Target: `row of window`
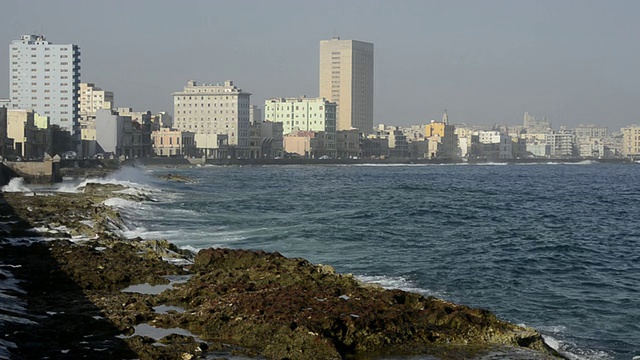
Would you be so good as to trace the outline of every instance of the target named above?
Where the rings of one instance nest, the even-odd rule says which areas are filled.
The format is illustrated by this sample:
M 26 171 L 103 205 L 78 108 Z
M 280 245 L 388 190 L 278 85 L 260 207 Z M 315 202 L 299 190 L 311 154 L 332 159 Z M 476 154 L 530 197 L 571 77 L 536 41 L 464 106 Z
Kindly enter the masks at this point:
M 205 100 L 205 97 L 209 100 L 213 99 L 214 100 L 229 100 L 229 96 L 213 95 L 206 95 L 208 96 L 200 96 L 200 100 Z M 174 99 L 179 100 L 198 100 L 198 96 L 175 96 Z M 238 97 L 236 96 L 232 96 L 231 99 L 233 101 L 237 101 Z M 238 103 L 241 105 L 247 105 L 243 107 L 248 107 L 248 104 L 246 104 Z
M 181 103 L 177 102 L 176 101 L 175 106 L 180 107 L 193 107 L 198 107 L 198 103 Z M 213 107 L 224 107 L 235 107 L 236 103 L 216 103 L 212 104 L 214 105 Z M 201 107 L 205 107 L 205 103 L 201 103 Z M 207 103 L 207 107 L 211 107 L 211 103 Z M 244 105 L 242 104 L 237 104 L 240 105 Z M 243 106 L 238 106 L 241 107 Z

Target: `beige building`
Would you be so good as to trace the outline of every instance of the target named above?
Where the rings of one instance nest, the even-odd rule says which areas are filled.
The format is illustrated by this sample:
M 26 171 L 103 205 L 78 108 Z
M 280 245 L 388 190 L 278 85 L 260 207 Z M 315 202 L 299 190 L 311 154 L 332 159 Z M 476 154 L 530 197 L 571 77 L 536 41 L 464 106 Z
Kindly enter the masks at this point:
M 374 51 L 372 43 L 350 40 L 341 40 L 338 36 L 328 40 L 321 40 L 320 45 L 320 64 L 319 79 L 321 96 L 338 105 L 337 122 L 337 130 L 347 130 L 355 128 L 366 134 L 373 133 L 373 87 Z
M 632 125 L 622 129 L 623 134 L 622 149 L 622 155 L 630 157 L 636 157 L 640 156 L 640 126 L 636 125 Z
M 7 137 L 14 140 L 14 150 L 17 155 L 24 156 L 27 138 L 26 137 L 26 127 L 34 123 L 34 111 L 21 109 L 9 109 L 7 115 Z
M 113 92 L 103 90 L 91 83 L 80 83 L 79 94 L 79 99 L 80 103 L 79 108 L 79 113 L 82 118 L 91 117 L 95 118 L 96 111 L 101 109 L 110 110 L 114 107 L 114 97 Z
M 226 81 L 221 85 L 205 84 L 199 85 L 194 81 L 189 81 L 182 92 L 173 93 L 174 105 L 174 128 L 205 135 L 228 135 L 228 145 L 234 147 L 234 155 L 246 157 L 249 147 L 250 103 L 250 94 L 235 86 L 232 81 Z
M 336 157 L 336 104 L 328 101 L 324 98 L 306 98 L 278 98 L 266 100 L 264 109 L 265 115 L 265 121 L 282 123 L 284 135 L 300 132 L 320 132 L 324 133 L 324 146 L 326 147 L 327 155 L 331 157 Z
M 195 134 L 190 132 L 185 132 L 168 128 L 160 128 L 160 129 L 151 133 L 151 138 L 152 140 L 154 153 L 158 156 L 164 156 L 168 157 L 173 156 L 192 156 L 196 155 L 195 140 Z

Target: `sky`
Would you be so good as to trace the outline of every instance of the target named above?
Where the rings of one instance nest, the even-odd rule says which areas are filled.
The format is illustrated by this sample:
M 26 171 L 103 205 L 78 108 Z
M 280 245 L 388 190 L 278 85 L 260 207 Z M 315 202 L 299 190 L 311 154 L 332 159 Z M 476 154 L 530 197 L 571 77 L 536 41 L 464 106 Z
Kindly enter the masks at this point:
M 640 92 L 640 43 L 637 36 L 640 32 L 640 1 L 542 0 L 451 0 L 433 1 L 325 0 L 321 1 L 287 0 L 202 1 L 144 0 L 79 1 L 75 0 L 2 0 L 0 26 L 0 98 L 9 98 L 9 49 L 11 41 L 23 34 L 43 34 L 54 44 L 79 44 L 81 51 L 81 80 L 114 92 L 116 106 L 144 110 L 173 112 L 172 93 L 182 90 L 189 80 L 205 83 L 221 83 L 228 80 L 251 94 L 251 102 L 263 108 L 265 99 L 276 97 L 319 96 L 319 41 L 334 36 L 374 43 L 374 124 L 407 126 L 441 118 L 446 108 L 451 123 L 482 125 L 501 124 L 522 125 L 524 112 L 551 119 L 554 128 L 584 124 L 601 124 L 613 131 L 627 125 L 640 123 L 636 110 Z

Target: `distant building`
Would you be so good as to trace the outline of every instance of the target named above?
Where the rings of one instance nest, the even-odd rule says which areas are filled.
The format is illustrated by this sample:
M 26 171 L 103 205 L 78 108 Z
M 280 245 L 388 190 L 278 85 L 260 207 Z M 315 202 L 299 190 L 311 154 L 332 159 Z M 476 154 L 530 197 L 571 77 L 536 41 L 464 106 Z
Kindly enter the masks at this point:
M 23 157 L 28 156 L 27 151 L 27 145 L 26 128 L 29 126 L 33 126 L 34 122 L 34 110 L 16 109 L 12 109 L 8 111 L 7 118 L 7 137 L 13 139 L 14 146 L 13 151 L 15 155 Z
M 153 145 L 153 149 L 156 156 L 168 157 L 175 156 L 185 156 L 189 157 L 196 156 L 195 134 L 190 132 L 185 132 L 168 128 L 160 128 L 160 129 L 152 132 L 151 137 Z
M 574 130 L 562 129 L 558 132 L 548 133 L 546 136 L 546 142 L 550 148 L 550 153 L 551 157 L 564 158 L 569 158 L 574 157 L 578 155 L 576 144 L 575 134 Z
M 424 140 L 424 132 L 425 130 L 424 125 L 412 125 L 412 126 L 405 128 L 401 128 L 401 129 L 407 140 L 408 141 L 420 141 Z
M 87 117 L 95 118 L 96 111 L 101 109 L 110 110 L 114 108 L 114 97 L 113 92 L 103 90 L 91 83 L 80 83 L 79 87 L 79 99 L 80 103 L 79 108 L 79 112 L 80 116 L 86 119 Z
M 302 157 L 310 159 L 318 159 L 324 157 L 330 157 L 325 141 L 327 140 L 323 132 L 303 131 L 298 131 L 296 132 L 292 132 L 284 136 L 284 151 L 290 155 Z
M 361 158 L 361 152 L 362 132 L 357 129 L 352 129 L 350 130 L 341 130 L 337 131 L 336 141 L 337 147 L 337 157 L 341 159 Z
M 51 124 L 60 126 L 62 130 L 67 130 L 79 136 L 79 105 L 78 96 L 80 80 L 80 51 L 78 45 L 68 44 L 60 45 L 49 42 L 42 35 L 22 35 L 21 39 L 13 41 L 10 47 L 10 89 L 11 105 L 13 109 L 22 109 L 33 110 L 50 118 Z
M 575 130 L 575 134 L 578 140 L 583 139 L 589 139 L 593 138 L 598 139 L 605 139 L 608 135 L 608 129 L 606 126 L 592 125 L 584 125 L 580 124 L 582 125 L 577 126 Z
M 365 159 L 385 159 L 390 156 L 389 141 L 386 137 L 379 137 L 376 135 L 369 135 L 360 141 L 360 156 Z M 425 142 L 423 141 L 416 141 L 419 142 Z
M 405 158 L 409 156 L 409 146 L 406 137 L 403 132 L 399 127 L 386 127 L 381 124 L 378 128 L 376 132 L 376 137 L 382 139 L 387 139 L 388 156 L 392 158 Z
M 0 108 L 4 107 L 8 108 L 11 108 L 11 100 L 9 99 L 0 98 Z
M 480 131 L 478 134 L 478 141 L 477 148 L 474 152 L 474 155 L 481 159 L 492 160 L 498 160 L 513 159 L 513 142 L 511 137 L 498 131 Z
M 6 121 L 7 128 L 6 137 L 11 139 L 12 148 L 6 152 L 26 158 L 42 158 L 45 152 L 52 155 L 61 154 L 69 149 L 71 142 L 70 132 L 67 130 L 63 130 L 57 125 L 50 126 L 48 122 L 48 117 L 39 115 L 32 110 L 16 109 L 8 109 Z
M 577 144 L 576 144 L 579 150 L 579 156 L 583 158 L 601 158 L 606 157 L 606 152 L 605 141 L 608 136 L 608 130 L 606 126 L 592 125 L 582 125 L 582 124 L 576 127 L 575 132 Z
M 227 156 L 240 157 L 247 157 L 249 148 L 250 102 L 250 94 L 235 86 L 232 81 L 226 81 L 221 85 L 205 84 L 199 85 L 194 81 L 189 81 L 182 91 L 173 93 L 174 107 L 174 128 L 184 131 L 193 132 L 198 135 L 226 135 L 228 140 L 228 146 L 232 147 L 232 154 Z M 196 135 L 196 141 L 200 138 Z
M 550 145 L 545 143 L 526 143 L 526 152 L 532 156 L 538 158 L 543 158 L 550 157 L 551 153 Z
M 328 101 L 324 98 L 278 98 L 270 99 L 265 101 L 265 120 L 268 121 L 282 123 L 284 136 L 293 133 L 313 131 L 311 132 L 322 132 L 325 137 L 323 142 L 327 152 L 326 155 L 335 159 L 336 155 L 336 104 Z
M 551 123 L 546 117 L 540 118 L 534 117 L 536 116 L 531 115 L 527 112 L 525 112 L 524 115 L 523 125 L 527 132 L 547 132 L 551 130 Z
M 632 125 L 621 129 L 623 134 L 622 141 L 622 155 L 635 158 L 640 157 L 640 125 Z
M 366 134 L 373 133 L 373 117 L 374 49 L 373 44 L 354 40 L 340 40 L 339 36 L 328 40 L 321 40 L 320 45 L 320 74 L 319 79 L 321 96 L 338 105 L 337 120 L 337 130 L 348 130 L 355 128 Z
M 195 133 L 195 141 L 198 155 L 210 159 L 219 159 L 236 158 L 239 154 L 229 146 L 229 136 L 226 134 L 209 134 Z
M 449 159 L 456 158 L 459 152 L 457 147 L 458 145 L 458 141 L 454 126 L 448 123 L 448 117 L 445 110 L 443 117 L 443 121 L 438 122 L 432 119 L 431 123 L 425 126 L 425 137 L 429 142 L 429 154 L 428 158 L 436 158 Z
M 0 105 L 0 157 L 3 157 L 9 154 L 9 150 L 7 145 L 8 141 L 7 132 L 7 113 L 8 111 L 6 107 Z
M 261 123 L 263 119 L 262 110 L 256 105 L 250 105 L 249 111 L 249 115 L 250 123 L 252 124 L 257 123 Z
M 122 116 L 117 111 L 101 109 L 97 111 L 95 124 L 96 128 L 96 153 L 113 153 L 116 157 L 123 156 L 127 158 L 135 158 L 148 157 L 153 155 L 153 149 L 151 139 L 151 131 L 149 123 L 141 123 L 137 121 L 133 121 L 130 116 Z
M 152 114 L 150 110 L 144 111 L 133 111 L 133 108 L 127 107 L 120 107 L 115 110 L 120 116 L 129 117 L 133 121 L 140 123 L 150 123 L 152 120 Z
M 261 134 L 261 154 L 262 158 L 272 159 L 284 157 L 284 143 L 282 123 L 267 121 L 265 121 L 260 124 Z

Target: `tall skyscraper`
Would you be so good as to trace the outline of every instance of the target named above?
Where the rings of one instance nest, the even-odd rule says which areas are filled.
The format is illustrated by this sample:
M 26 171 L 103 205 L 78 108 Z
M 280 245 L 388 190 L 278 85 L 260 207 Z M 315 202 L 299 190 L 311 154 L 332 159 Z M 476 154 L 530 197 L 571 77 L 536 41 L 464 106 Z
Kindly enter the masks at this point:
M 320 96 L 325 98 L 337 104 L 337 130 L 345 130 L 356 128 L 367 134 L 373 132 L 373 44 L 354 40 L 341 40 L 338 36 L 328 40 L 321 40 L 320 45 Z
M 22 35 L 21 39 L 12 41 L 10 49 L 10 95 L 12 108 L 34 110 L 39 114 L 49 117 L 51 125 L 59 125 L 62 129 L 71 131 L 73 135 L 78 133 L 79 108 L 80 54 L 79 47 L 73 44 L 59 45 L 53 44 L 41 35 Z

